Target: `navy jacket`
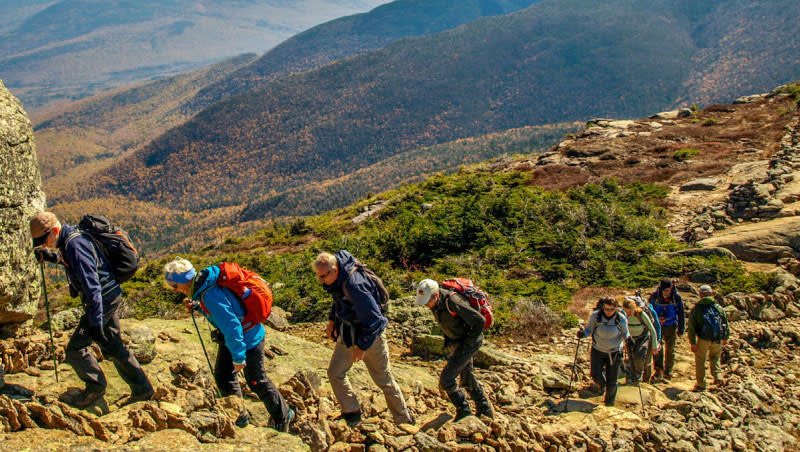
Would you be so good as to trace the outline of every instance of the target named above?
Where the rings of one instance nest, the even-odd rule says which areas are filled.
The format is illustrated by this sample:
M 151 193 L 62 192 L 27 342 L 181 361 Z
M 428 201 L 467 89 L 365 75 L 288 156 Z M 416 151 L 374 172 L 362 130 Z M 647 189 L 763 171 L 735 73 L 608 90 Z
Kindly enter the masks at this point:
M 208 315 L 201 309 L 197 309 L 206 316 L 207 320 L 223 334 L 226 346 L 230 352 L 234 363 L 241 364 L 246 361 L 246 351 L 260 344 L 266 335 L 263 325 L 259 324 L 247 331 L 243 330 L 242 321 L 246 313 L 243 304 L 233 292 L 216 284 L 221 270 L 218 266 L 210 266 L 200 272 L 195 281 L 192 299 L 202 302 L 208 312 Z
M 112 272 L 109 264 L 91 238 L 84 234 L 77 235 L 69 239 L 73 232 L 77 232 L 77 228 L 64 224 L 59 235 L 56 246 L 60 253 L 70 284 L 79 292 L 90 326 L 102 326 L 103 322 L 104 304 L 108 304 L 121 296 L 121 289 Z
M 347 250 L 340 250 L 335 255 L 339 269 L 337 280 L 331 285 L 323 285 L 324 289 L 333 296 L 334 302 L 329 314 L 329 320 L 334 320 L 336 330 L 341 336 L 345 345 L 349 347 L 355 344 L 362 350 L 367 350 L 378 336 L 382 333 L 388 323 L 388 319 L 382 314 L 377 300 L 380 300 L 380 295 L 374 283 L 360 272 L 356 271 L 350 277 L 350 272 L 355 264 L 355 259 Z M 349 295 L 352 299 L 348 300 L 343 289 L 346 284 Z
M 684 306 L 681 295 L 677 291 L 677 289 L 673 283 L 670 300 L 664 300 L 659 287 L 650 295 L 649 302 L 655 309 L 662 327 L 677 325 L 677 335 L 683 335 L 685 327 L 685 313 Z

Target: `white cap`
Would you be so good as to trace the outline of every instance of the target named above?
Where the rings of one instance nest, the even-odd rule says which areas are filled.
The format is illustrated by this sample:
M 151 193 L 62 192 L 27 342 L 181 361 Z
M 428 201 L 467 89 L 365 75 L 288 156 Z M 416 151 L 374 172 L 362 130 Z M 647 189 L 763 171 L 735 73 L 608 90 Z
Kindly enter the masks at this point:
M 439 286 L 437 282 L 433 280 L 429 279 L 425 279 L 418 284 L 416 297 L 415 304 L 419 306 L 427 304 L 430 300 L 431 296 L 439 290 Z
M 712 288 L 708 285 L 701 285 L 699 288 L 699 292 L 701 295 L 706 294 L 712 294 Z

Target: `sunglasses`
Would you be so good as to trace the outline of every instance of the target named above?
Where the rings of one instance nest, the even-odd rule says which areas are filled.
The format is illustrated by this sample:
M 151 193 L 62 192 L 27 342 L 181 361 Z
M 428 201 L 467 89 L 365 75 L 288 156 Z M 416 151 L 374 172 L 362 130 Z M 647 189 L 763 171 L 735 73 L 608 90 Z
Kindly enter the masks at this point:
M 45 244 L 50 233 L 50 231 L 47 231 L 46 233 L 41 236 L 37 238 L 33 238 L 33 248 L 37 248 Z

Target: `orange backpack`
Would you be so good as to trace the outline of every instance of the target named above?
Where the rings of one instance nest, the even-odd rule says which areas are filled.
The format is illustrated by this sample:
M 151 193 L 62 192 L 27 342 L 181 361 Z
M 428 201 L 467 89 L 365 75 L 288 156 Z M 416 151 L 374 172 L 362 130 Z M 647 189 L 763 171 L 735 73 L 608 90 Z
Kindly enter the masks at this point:
M 231 290 L 242 303 L 245 309 L 245 316 L 242 322 L 243 330 L 247 331 L 264 322 L 270 315 L 273 303 L 272 293 L 266 282 L 256 273 L 241 267 L 235 263 L 224 262 L 219 265 L 220 274 L 217 280 L 217 285 Z M 209 314 L 204 305 L 201 300 L 201 306 L 204 312 Z

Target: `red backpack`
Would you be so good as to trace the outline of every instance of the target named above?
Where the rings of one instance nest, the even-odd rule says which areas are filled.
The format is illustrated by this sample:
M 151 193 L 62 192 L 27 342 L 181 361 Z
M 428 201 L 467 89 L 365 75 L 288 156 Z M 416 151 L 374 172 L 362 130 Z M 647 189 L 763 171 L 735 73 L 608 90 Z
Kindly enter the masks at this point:
M 219 265 L 220 274 L 217 280 L 217 285 L 231 290 L 242 303 L 245 309 L 245 316 L 242 322 L 243 330 L 247 331 L 264 322 L 270 315 L 273 303 L 272 293 L 268 285 L 257 273 L 243 268 L 235 263 L 224 262 Z M 201 306 L 204 312 L 209 314 L 204 305 L 201 300 Z
M 493 317 L 492 304 L 485 292 L 475 286 L 470 279 L 462 278 L 455 278 L 442 281 L 442 286 L 457 292 L 466 298 L 473 307 L 481 313 L 485 320 L 484 330 L 488 329 L 493 323 Z M 455 316 L 455 313 L 451 312 L 451 315 Z

